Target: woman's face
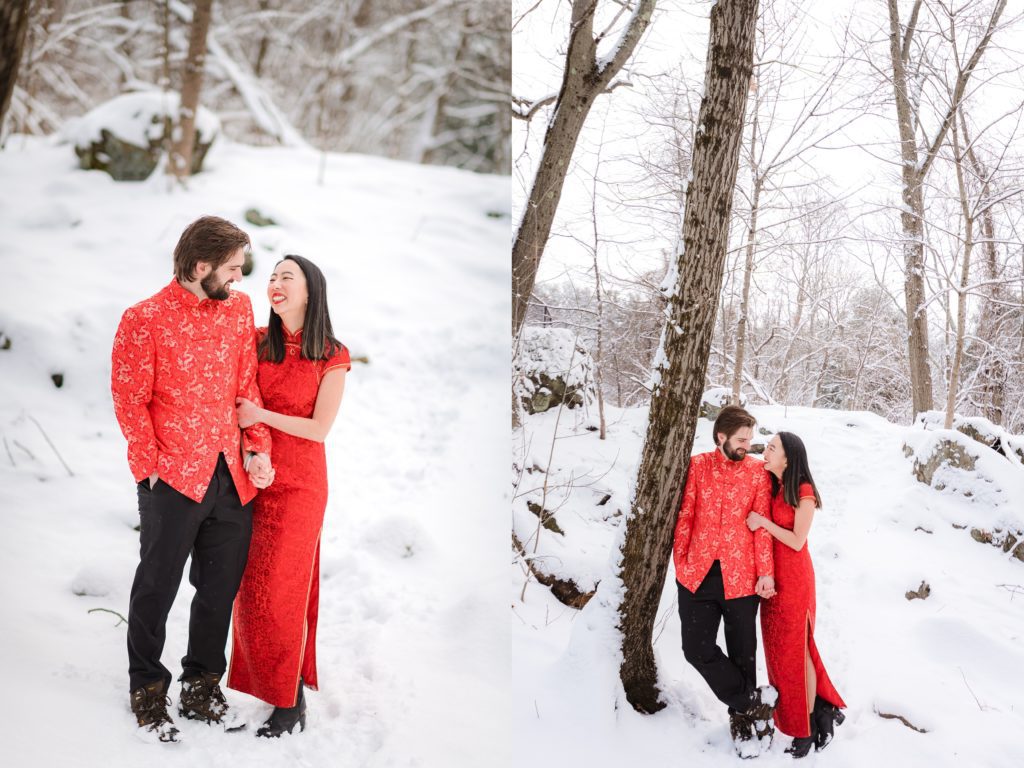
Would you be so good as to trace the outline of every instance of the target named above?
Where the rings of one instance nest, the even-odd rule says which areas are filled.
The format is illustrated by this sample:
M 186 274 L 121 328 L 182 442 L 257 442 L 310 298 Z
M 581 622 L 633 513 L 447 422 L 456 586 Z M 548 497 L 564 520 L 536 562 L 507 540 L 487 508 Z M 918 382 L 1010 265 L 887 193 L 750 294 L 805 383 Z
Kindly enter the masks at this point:
M 291 260 L 285 259 L 278 264 L 272 274 L 268 285 L 267 294 L 273 311 L 280 316 L 300 317 L 304 315 L 305 309 L 308 299 L 308 291 L 306 278 L 298 264 Z
M 780 438 L 776 435 L 768 443 L 765 450 L 764 457 L 766 468 L 780 479 L 787 465 L 787 459 Z

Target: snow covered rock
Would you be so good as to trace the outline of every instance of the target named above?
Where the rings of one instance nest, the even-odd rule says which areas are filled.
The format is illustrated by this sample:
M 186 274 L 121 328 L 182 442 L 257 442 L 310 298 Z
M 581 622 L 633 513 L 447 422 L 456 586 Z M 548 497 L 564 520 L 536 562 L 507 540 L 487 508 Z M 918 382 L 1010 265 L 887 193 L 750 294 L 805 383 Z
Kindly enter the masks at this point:
M 101 105 L 69 125 L 64 134 L 73 142 L 82 170 L 105 170 L 115 181 L 134 181 L 146 179 L 158 165 L 163 149 L 166 126 L 172 123 L 178 112 L 179 94 L 151 91 L 123 94 Z M 200 172 L 206 154 L 220 130 L 220 122 L 214 113 L 200 105 L 196 117 L 196 134 L 192 160 L 192 173 Z
M 517 395 L 528 414 L 543 413 L 564 403 L 570 409 L 594 400 L 593 361 L 586 347 L 571 330 L 561 328 L 526 326 L 521 331 L 519 354 L 514 366 L 517 376 Z
M 732 389 L 723 387 L 716 387 L 705 391 L 702 396 L 699 411 L 699 416 L 714 421 L 717 417 L 723 407 L 730 404 L 732 396 Z M 741 392 L 740 397 L 740 407 L 746 407 L 747 403 L 747 398 Z
M 979 443 L 1005 456 L 1014 459 L 1019 463 L 1024 463 L 1024 438 L 1012 434 L 984 417 L 966 417 L 954 414 L 952 428 Z M 940 411 L 927 411 L 918 415 L 916 424 L 927 430 L 943 429 L 945 421 L 945 413 Z
M 962 438 L 944 430 L 944 435 L 936 434 L 934 438 L 915 448 L 907 442 L 904 446 L 904 452 L 906 456 L 914 458 L 913 473 L 919 482 L 941 490 L 946 487 L 945 478 L 948 469 L 961 470 L 972 473 L 975 469 L 978 455 L 972 453 Z

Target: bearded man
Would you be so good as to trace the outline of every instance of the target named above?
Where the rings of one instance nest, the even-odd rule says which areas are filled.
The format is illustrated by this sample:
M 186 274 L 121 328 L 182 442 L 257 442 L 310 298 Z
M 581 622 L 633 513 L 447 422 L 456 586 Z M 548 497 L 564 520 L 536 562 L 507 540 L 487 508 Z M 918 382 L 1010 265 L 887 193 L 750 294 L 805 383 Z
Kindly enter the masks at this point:
M 240 228 L 221 218 L 206 215 L 185 228 L 174 251 L 174 279 L 157 294 L 125 310 L 113 343 L 111 388 L 115 415 L 128 442 L 128 463 L 137 485 L 140 520 L 140 560 L 130 594 L 127 634 L 130 702 L 142 738 L 167 742 L 181 741 L 166 708 L 172 675 L 161 662 L 168 615 L 180 584 L 185 563 L 191 554 L 190 582 L 197 590 L 191 605 L 187 652 L 182 661 L 179 715 L 232 729 L 240 724 L 230 715 L 219 681 L 226 668 L 225 647 L 232 606 L 246 563 L 252 527 L 252 503 L 258 489 L 271 481 L 269 429 L 261 423 L 240 431 L 235 408 L 236 396 L 261 403 L 255 377 L 257 366 L 253 316 L 249 297 L 230 289 L 239 278 L 250 239 Z
M 770 720 L 776 698 L 774 688 L 756 688 L 756 617 L 760 599 L 774 595 L 772 540 L 763 529 L 751 532 L 745 522 L 751 510 L 769 518 L 770 482 L 762 461 L 748 457 L 756 419 L 740 406 L 725 406 L 712 427 L 717 449 L 691 457 L 682 503 L 675 530 L 673 548 L 683 649 L 686 660 L 700 673 L 718 699 L 728 707 L 731 734 L 741 757 L 751 757 L 769 741 L 773 732 Z M 724 619 L 727 655 L 717 645 L 718 630 Z

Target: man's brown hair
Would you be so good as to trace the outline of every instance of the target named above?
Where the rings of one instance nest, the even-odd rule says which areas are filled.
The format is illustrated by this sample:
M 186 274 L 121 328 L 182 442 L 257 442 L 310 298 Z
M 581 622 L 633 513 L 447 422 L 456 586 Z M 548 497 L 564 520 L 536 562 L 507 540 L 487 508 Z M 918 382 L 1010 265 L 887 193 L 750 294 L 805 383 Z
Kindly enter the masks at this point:
M 719 444 L 718 439 L 719 433 L 724 433 L 727 441 L 740 429 L 744 427 L 753 428 L 756 424 L 756 419 L 747 411 L 740 406 L 726 405 L 720 412 L 714 423 L 713 436 L 716 446 Z
M 195 279 L 195 270 L 199 262 L 208 262 L 214 270 L 227 261 L 239 248 L 251 246 L 250 238 L 246 233 L 227 220 L 216 216 L 205 216 L 196 220 L 184 230 L 174 250 L 174 267 L 175 277 L 183 283 Z

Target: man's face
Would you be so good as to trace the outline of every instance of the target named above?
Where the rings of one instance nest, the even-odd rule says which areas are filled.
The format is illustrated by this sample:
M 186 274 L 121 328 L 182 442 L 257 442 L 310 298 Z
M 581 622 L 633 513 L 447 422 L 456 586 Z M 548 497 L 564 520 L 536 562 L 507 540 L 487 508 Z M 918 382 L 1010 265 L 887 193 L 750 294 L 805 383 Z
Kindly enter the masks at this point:
M 741 427 L 730 437 L 726 440 L 724 433 L 719 433 L 718 438 L 722 452 L 728 458 L 733 461 L 741 461 L 747 454 L 750 448 L 753 436 L 753 429 L 750 427 Z
M 207 297 L 213 300 L 227 300 L 230 296 L 230 284 L 242 278 L 242 268 L 245 259 L 244 248 L 239 248 L 228 260 L 215 270 L 209 271 L 201 278 L 200 285 Z M 209 264 L 201 263 L 200 270 L 209 269 Z

